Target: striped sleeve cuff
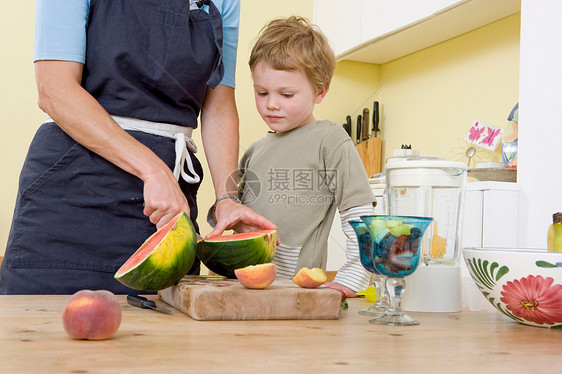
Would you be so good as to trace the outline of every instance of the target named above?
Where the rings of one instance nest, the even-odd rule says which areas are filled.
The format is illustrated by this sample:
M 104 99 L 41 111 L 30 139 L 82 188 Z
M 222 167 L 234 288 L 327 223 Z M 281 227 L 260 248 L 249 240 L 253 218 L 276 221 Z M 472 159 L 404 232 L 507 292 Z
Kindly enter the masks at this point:
M 364 215 L 374 215 L 374 210 L 372 204 L 366 204 L 355 207 L 340 212 L 342 228 L 346 237 L 346 256 L 347 260 L 337 272 L 334 282 L 347 287 L 355 291 L 366 288 L 369 284 L 371 275 L 362 265 L 360 260 L 358 242 L 355 232 L 348 221 L 359 219 Z

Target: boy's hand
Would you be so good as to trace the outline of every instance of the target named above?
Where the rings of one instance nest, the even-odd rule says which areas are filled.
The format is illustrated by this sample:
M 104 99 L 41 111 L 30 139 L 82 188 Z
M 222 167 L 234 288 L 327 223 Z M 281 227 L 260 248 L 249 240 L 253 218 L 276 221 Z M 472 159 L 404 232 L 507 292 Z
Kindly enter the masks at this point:
M 262 216 L 258 214 L 251 209 L 230 199 L 225 199 L 218 202 L 215 207 L 215 216 L 217 220 L 214 230 L 205 237 L 208 238 L 221 235 L 226 230 L 232 229 L 236 232 L 247 232 L 256 231 L 264 229 L 277 229 L 277 226 Z M 277 240 L 277 244 L 279 244 L 279 237 Z
M 331 282 L 325 282 L 323 285 L 324 287 L 334 289 L 339 291 L 348 298 L 357 297 L 356 292 L 347 287 L 337 283 Z

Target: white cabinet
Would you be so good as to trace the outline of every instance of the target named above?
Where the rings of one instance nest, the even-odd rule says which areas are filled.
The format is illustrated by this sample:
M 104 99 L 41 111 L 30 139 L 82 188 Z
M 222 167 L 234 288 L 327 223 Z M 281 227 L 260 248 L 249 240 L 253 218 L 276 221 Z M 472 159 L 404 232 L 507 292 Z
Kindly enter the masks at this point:
M 519 94 L 520 100 L 519 131 L 518 182 L 522 197 L 520 204 L 520 244 L 522 248 L 546 248 L 547 229 L 552 222 L 552 214 L 562 210 L 562 195 L 559 190 L 562 185 L 562 173 L 558 164 L 562 131 L 559 120 L 562 79 L 559 68 L 562 64 L 562 50 L 557 47 L 562 39 L 562 27 L 560 27 L 560 14 L 562 14 L 562 2 L 558 0 L 539 1 L 533 0 L 522 0 L 521 27 Z
M 317 24 L 328 39 L 336 55 L 338 55 L 345 51 L 353 48 L 361 43 L 361 25 L 360 21 L 361 17 L 361 8 L 362 0 L 314 0 L 314 23 Z
M 381 64 L 431 46 L 521 11 L 521 0 L 376 0 L 314 0 L 314 21 L 327 36 L 330 41 L 338 59 Z
M 371 0 L 362 0 L 361 35 L 361 42 L 365 42 L 402 29 L 410 25 L 414 25 L 435 15 L 458 3 L 460 0 L 436 0 L 414 1 Z
M 519 224 L 518 211 L 519 191 L 517 183 L 487 181 L 468 183 L 466 187 L 462 239 L 462 247 L 504 247 L 518 248 Z
M 519 204 L 519 187 L 516 183 L 487 181 L 467 183 L 465 194 L 465 204 L 463 218 L 462 247 L 504 247 L 519 248 Z M 480 310 L 483 305 L 490 305 L 481 297 L 481 293 L 477 288 L 471 278 L 464 259 L 461 263 L 461 274 L 463 289 L 463 303 L 469 305 L 471 310 Z
M 346 261 L 346 255 L 345 251 L 346 247 L 346 237 L 341 226 L 341 218 L 338 212 L 336 212 L 328 240 L 328 245 L 327 260 L 326 271 L 337 271 Z

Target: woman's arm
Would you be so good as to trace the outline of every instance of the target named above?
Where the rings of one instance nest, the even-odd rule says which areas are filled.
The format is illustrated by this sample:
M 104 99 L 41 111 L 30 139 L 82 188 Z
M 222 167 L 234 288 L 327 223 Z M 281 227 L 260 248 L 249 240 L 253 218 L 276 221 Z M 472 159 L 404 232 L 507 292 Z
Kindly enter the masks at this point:
M 201 117 L 201 131 L 205 155 L 208 162 L 215 191 L 217 196 L 228 194 L 237 194 L 236 175 L 238 158 L 239 154 L 238 150 L 239 144 L 239 125 L 238 114 L 235 101 L 234 88 L 223 85 L 218 85 L 215 89 L 207 88 L 206 97 L 202 108 Z
M 202 139 L 214 186 L 216 197 L 227 194 L 237 195 L 237 170 L 239 142 L 239 120 L 235 101 L 234 88 L 219 84 L 214 90 L 208 87 L 206 98 L 202 109 L 201 122 Z M 244 232 L 262 229 L 276 229 L 275 225 L 249 208 L 237 203 L 230 199 L 224 199 L 217 203 L 215 209 L 217 221 L 214 229 L 208 236 L 220 235 L 225 229 L 232 229 L 238 232 Z
M 82 76 L 83 64 L 69 61 L 44 60 L 35 62 L 35 68 L 39 107 L 44 111 L 70 136 L 79 143 L 124 170 L 140 178 L 144 184 L 145 215 L 159 228 L 168 222 L 180 211 L 190 212 L 187 201 L 168 166 L 148 148 L 136 140 L 120 127 L 103 108 L 80 84 Z

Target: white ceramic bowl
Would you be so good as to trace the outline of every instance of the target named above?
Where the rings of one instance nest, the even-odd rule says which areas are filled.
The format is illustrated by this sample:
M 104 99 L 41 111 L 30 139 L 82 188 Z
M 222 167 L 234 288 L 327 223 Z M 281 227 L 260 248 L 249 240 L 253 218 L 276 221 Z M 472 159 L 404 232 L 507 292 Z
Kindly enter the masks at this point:
M 562 327 L 562 253 L 550 253 L 545 250 L 486 248 L 463 248 L 463 254 L 470 274 L 476 285 L 489 302 L 499 311 L 518 322 L 532 326 L 552 328 L 557 327 Z

